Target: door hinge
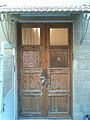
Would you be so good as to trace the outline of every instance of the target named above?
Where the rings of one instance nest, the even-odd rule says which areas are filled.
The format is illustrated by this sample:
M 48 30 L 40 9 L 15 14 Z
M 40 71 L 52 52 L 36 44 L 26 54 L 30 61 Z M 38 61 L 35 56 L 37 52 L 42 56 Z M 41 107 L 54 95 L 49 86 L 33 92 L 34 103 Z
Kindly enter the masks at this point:
M 74 60 L 74 54 L 72 52 L 72 60 Z
M 14 66 L 14 73 L 16 69 L 15 66 L 14 64 Z

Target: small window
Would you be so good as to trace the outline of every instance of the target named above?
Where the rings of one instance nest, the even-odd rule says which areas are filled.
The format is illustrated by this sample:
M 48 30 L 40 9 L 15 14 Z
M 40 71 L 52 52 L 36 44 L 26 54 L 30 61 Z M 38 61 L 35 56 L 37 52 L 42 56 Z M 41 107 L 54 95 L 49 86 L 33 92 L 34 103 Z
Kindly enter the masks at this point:
M 22 45 L 40 45 L 40 28 L 22 28 Z
M 68 28 L 50 28 L 50 45 L 68 45 Z

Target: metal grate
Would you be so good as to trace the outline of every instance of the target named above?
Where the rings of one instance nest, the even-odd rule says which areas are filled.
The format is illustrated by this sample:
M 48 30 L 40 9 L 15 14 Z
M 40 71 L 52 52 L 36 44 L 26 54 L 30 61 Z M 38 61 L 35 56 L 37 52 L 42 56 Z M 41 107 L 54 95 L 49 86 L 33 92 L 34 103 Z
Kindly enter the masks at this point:
M 2 56 L 0 56 L 0 81 L 2 81 L 1 78 L 1 66 Z
M 2 66 L 3 72 L 2 71 L 3 81 L 3 97 L 5 98 L 10 91 L 12 90 L 13 86 L 12 81 L 13 83 L 13 56 L 11 55 L 9 56 L 3 56 L 3 68 Z

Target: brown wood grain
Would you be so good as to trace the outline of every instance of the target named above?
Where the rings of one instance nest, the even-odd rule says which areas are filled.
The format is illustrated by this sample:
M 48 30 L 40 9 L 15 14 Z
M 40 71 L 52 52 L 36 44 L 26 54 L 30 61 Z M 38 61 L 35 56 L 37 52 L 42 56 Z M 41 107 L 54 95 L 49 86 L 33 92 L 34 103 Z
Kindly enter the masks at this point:
M 19 25 L 19 30 L 20 30 L 24 27 L 28 28 L 28 27 L 32 28 L 37 27 L 35 28 L 40 27 L 40 45 L 23 45 L 21 44 L 22 38 L 21 38 L 18 33 L 18 40 L 19 44 L 18 49 L 18 78 L 19 106 L 19 114 L 27 116 L 31 116 L 33 117 L 37 116 L 46 117 L 46 116 L 51 117 L 49 116 L 54 117 L 71 116 L 72 110 L 72 41 L 72 25 L 67 23 L 59 24 L 52 23 L 48 24 L 26 24 L 28 23 Z M 50 28 L 68 28 L 68 43 L 70 44 L 66 45 L 61 45 L 55 46 L 50 45 Z M 41 85 L 40 76 L 42 70 L 44 70 L 47 72 L 48 76 L 48 85 Z M 36 53 L 39 58 L 38 62 L 37 62 L 37 58 L 33 57 Z M 28 51 L 27 58 L 26 60 L 24 56 L 23 58 L 24 53 L 26 54 Z M 34 60 L 35 61 L 30 61 L 30 57 L 31 55 Z M 36 62 L 35 66 L 33 65 Z M 39 56 L 38 56 L 38 52 L 39 54 Z M 21 33 L 20 31 L 18 32 Z M 38 66 L 37 63 L 39 64 Z M 28 58 L 29 56 L 29 60 Z M 29 65 L 28 63 L 29 61 Z

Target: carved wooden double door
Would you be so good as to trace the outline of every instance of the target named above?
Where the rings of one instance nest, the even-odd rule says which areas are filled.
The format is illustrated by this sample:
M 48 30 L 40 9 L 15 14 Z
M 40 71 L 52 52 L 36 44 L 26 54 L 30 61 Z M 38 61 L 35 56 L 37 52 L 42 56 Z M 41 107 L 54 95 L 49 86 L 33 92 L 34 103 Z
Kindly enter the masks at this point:
M 21 34 L 18 50 L 18 65 L 19 93 L 19 113 L 21 116 L 42 117 L 60 117 L 70 116 L 71 114 L 71 108 L 72 106 L 71 101 L 72 103 L 71 96 L 71 34 L 70 36 L 71 30 L 71 25 L 69 24 L 21 24 L 19 29 Z

